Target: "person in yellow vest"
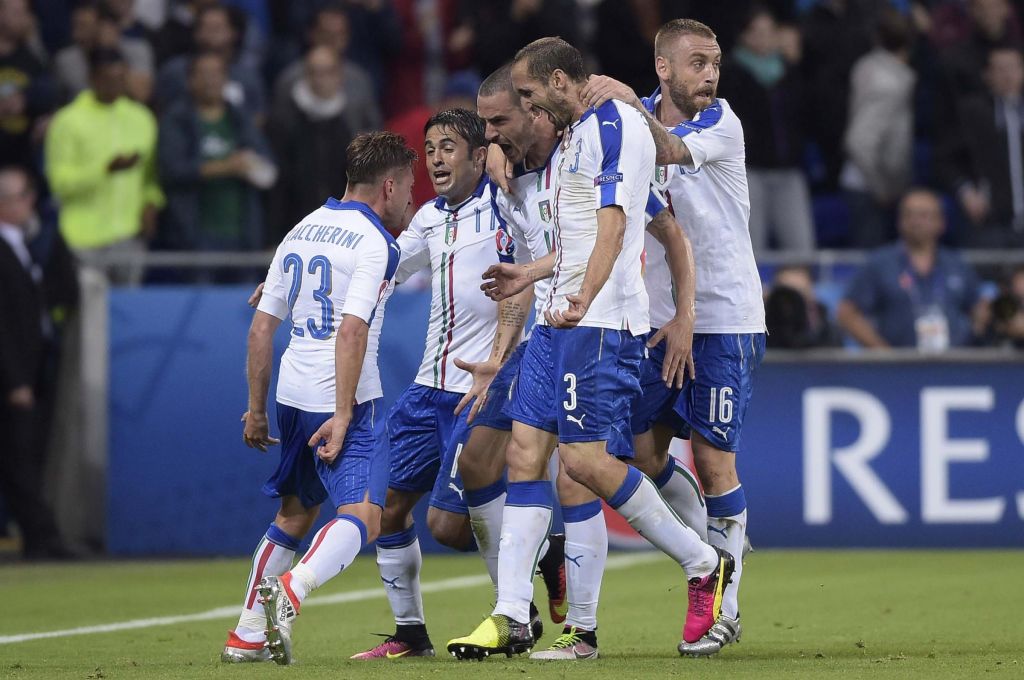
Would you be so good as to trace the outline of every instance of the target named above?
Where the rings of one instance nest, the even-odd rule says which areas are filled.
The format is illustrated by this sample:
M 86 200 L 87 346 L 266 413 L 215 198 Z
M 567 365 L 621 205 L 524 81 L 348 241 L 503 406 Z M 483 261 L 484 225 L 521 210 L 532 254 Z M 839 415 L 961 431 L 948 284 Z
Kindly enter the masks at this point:
M 48 131 L 45 144 L 45 170 L 53 193 L 58 200 L 60 230 L 69 247 L 77 253 L 126 253 L 135 261 L 109 270 L 113 283 L 138 284 L 142 276 L 141 257 L 146 243 L 155 233 L 157 212 L 166 201 L 156 179 L 155 162 L 158 123 L 148 108 L 125 97 L 127 66 L 120 51 L 101 48 L 90 55 L 90 89 L 84 91 L 55 115 Z

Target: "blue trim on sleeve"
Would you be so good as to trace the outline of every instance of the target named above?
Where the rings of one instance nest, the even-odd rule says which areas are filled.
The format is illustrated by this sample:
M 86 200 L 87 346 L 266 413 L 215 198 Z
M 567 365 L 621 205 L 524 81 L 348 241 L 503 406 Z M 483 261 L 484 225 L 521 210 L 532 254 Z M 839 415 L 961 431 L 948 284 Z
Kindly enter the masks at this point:
M 579 523 L 590 519 L 601 513 L 601 504 L 600 500 L 595 500 L 590 502 L 578 505 L 568 506 L 561 506 L 563 521 L 566 523 Z
M 649 219 L 652 219 L 657 216 L 660 212 L 668 207 L 668 206 L 658 191 L 652 188 L 650 192 L 646 206 L 646 213 Z
M 723 107 L 717 98 L 709 107 L 701 111 L 691 121 L 684 121 L 671 130 L 671 133 L 681 138 L 693 132 L 699 133 L 716 125 L 720 122 L 723 116 Z
M 600 173 L 595 179 L 595 185 L 599 187 L 601 207 L 618 204 L 616 200 L 616 185 L 622 182 L 623 177 L 619 170 L 619 162 L 622 146 L 622 130 L 623 122 L 613 101 L 609 100 L 596 109 L 597 122 L 603 154 Z
M 721 518 L 734 516 L 743 512 L 747 507 L 744 490 L 741 486 L 731 492 L 720 496 L 715 496 L 705 495 L 705 500 L 707 509 L 707 513 L 709 517 Z

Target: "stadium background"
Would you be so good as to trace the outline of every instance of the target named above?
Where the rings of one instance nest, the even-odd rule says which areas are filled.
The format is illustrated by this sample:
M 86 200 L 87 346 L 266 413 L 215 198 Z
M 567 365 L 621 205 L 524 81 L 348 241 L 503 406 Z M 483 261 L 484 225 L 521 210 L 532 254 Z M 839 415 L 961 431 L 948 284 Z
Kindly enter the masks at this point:
M 813 281 L 813 301 L 822 305 L 827 349 L 772 347 L 758 378 L 740 465 L 753 509 L 750 532 L 761 546 L 1024 546 L 1024 403 L 1016 383 L 1021 357 L 1011 348 L 1022 340 L 990 328 L 969 346 L 934 356 L 911 350 L 863 353 L 835 327 L 835 309 L 868 250 L 862 198 L 843 179 L 843 127 L 856 115 L 849 103 L 854 65 L 885 47 L 885 20 L 903 21 L 907 67 L 916 78 L 911 96 L 896 113 L 914 121 L 906 184 L 930 185 L 942 194 L 946 246 L 973 246 L 970 219 L 946 170 L 959 157 L 948 150 L 966 130 L 950 111 L 963 99 L 985 93 L 985 59 L 992 50 L 1021 47 L 1022 3 L 1008 0 L 878 0 L 699 3 L 682 0 L 507 0 L 485 3 L 395 0 L 106 1 L 10 0 L 0 5 L 0 78 L 26 109 L 4 111 L 5 163 L 19 163 L 37 177 L 42 238 L 54 239 L 61 203 L 50 191 L 43 150 L 50 118 L 72 98 L 64 70 L 69 50 L 86 48 L 83 12 L 93 11 L 100 27 L 92 45 L 112 40 L 128 59 L 133 78 L 130 93 L 151 108 L 163 137 L 172 107 L 190 101 L 185 92 L 167 101 L 175 67 L 212 41 L 199 28 L 210 9 L 229 8 L 231 73 L 261 93 L 243 106 L 282 173 L 275 186 L 254 193 L 266 222 L 262 235 L 245 232 L 234 244 L 183 240 L 180 211 L 165 209 L 145 253 L 118 254 L 76 249 L 81 296 L 77 309 L 61 309 L 63 367 L 52 418 L 45 490 L 68 542 L 88 552 L 116 555 L 234 555 L 247 553 L 274 508 L 257 490 L 274 461 L 241 446 L 238 419 L 245 401 L 244 338 L 251 312 L 244 302 L 281 233 L 291 226 L 281 202 L 308 169 L 288 166 L 289 148 L 280 146 L 281 106 L 290 100 L 281 74 L 302 78 L 303 52 L 318 44 L 336 49 L 349 111 L 359 106 L 361 126 L 382 125 L 405 133 L 416 148 L 423 120 L 437 107 L 471 102 L 478 80 L 532 37 L 558 32 L 583 47 L 592 70 L 620 77 L 645 94 L 654 86 L 649 57 L 654 29 L 668 18 L 693 15 L 718 31 L 724 54 L 722 94 L 754 48 L 783 73 L 771 102 L 809 112 L 796 132 L 784 117 L 769 120 L 769 132 L 799 143 L 795 157 L 776 150 L 775 162 L 794 170 L 811 191 L 806 206 L 814 218 L 814 248 L 795 250 L 772 238 L 757 253 L 767 294 L 782 287 L 776 276 L 789 265 L 803 266 Z M 387 312 L 380 359 L 388 402 L 408 384 L 419 360 L 428 298 L 419 282 L 396 295 Z M 1020 248 L 963 251 L 982 275 L 987 300 L 1008 292 L 1008 277 L 1024 260 Z M 896 236 L 892 200 L 874 206 L 888 243 Z M 749 152 L 767 133 L 753 115 L 744 118 Z M 141 286 L 120 286 L 118 267 L 144 271 Z M 17 552 L 17 528 L 3 521 L 8 554 Z M 340 176 L 310 178 L 341 193 Z M 615 531 L 615 544 L 633 548 L 637 538 Z M 421 176 L 416 190 L 429 198 L 430 182 Z M 364 90 L 353 97 L 356 74 Z M 771 23 L 751 23 L 768 13 Z

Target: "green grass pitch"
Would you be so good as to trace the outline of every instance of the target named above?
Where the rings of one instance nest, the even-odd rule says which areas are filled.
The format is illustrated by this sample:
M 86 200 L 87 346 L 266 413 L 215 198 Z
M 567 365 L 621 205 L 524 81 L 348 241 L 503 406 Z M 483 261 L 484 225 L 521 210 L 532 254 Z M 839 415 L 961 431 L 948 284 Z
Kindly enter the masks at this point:
M 393 627 L 372 557 L 366 556 L 312 597 L 330 597 L 356 590 L 353 601 L 305 607 L 295 626 L 296 666 L 253 665 L 225 666 L 217 658 L 234 616 L 108 632 L 9 643 L 9 636 L 203 612 L 238 603 L 248 564 L 240 560 L 117 562 L 81 565 L 9 566 L 0 569 L 0 679 L 184 678 L 437 678 L 527 678 L 728 678 L 1024 678 L 1024 551 L 774 551 L 762 550 L 748 557 L 743 584 L 744 640 L 713 659 L 681 659 L 675 651 L 686 597 L 679 569 L 660 556 L 606 572 L 600 614 L 600 661 L 544 664 L 520 658 L 458 663 L 443 653 L 447 639 L 469 632 L 489 612 L 492 593 L 478 578 L 460 587 L 452 578 L 483 574 L 482 562 L 471 556 L 425 556 L 424 583 L 444 582 L 451 589 L 424 594 L 429 630 L 440 657 L 373 663 L 347 661 L 348 656 L 377 642 L 371 634 L 389 632 Z M 541 646 L 553 639 L 555 627 L 549 623 Z

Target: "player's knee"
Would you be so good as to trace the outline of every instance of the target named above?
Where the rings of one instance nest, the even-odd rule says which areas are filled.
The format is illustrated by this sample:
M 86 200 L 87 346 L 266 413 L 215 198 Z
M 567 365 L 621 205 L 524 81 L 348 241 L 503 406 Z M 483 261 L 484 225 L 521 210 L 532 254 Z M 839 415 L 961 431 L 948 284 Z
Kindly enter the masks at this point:
M 661 474 L 667 464 L 669 455 L 667 451 L 662 452 L 648 451 L 642 455 L 638 455 L 634 460 L 630 461 L 631 464 L 649 477 L 654 478 Z
M 507 454 L 507 464 L 510 481 L 518 481 L 543 479 L 546 468 L 546 458 L 538 457 L 534 451 L 522 446 L 513 438 L 508 445 Z
M 593 467 L 584 455 L 570 450 L 569 447 L 561 447 L 560 456 L 565 472 L 571 480 L 586 487 L 592 487 L 594 479 L 594 471 Z
M 432 508 L 428 511 L 427 524 L 432 536 L 440 544 L 455 550 L 464 551 L 469 549 L 472 545 L 472 533 L 468 517 L 454 513 L 441 511 Z

